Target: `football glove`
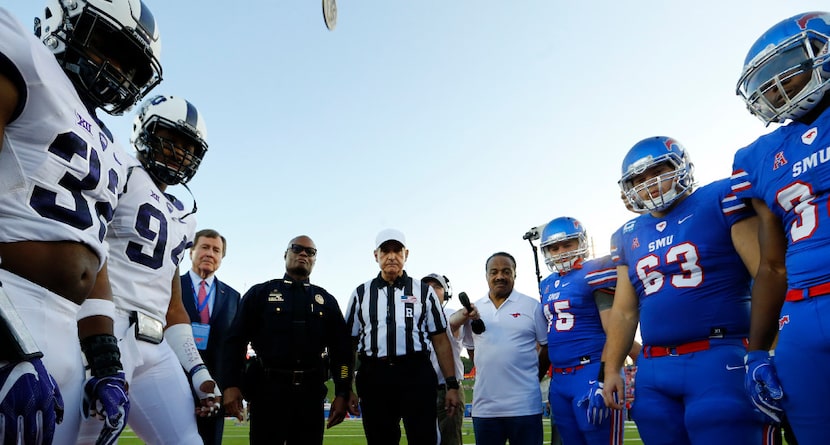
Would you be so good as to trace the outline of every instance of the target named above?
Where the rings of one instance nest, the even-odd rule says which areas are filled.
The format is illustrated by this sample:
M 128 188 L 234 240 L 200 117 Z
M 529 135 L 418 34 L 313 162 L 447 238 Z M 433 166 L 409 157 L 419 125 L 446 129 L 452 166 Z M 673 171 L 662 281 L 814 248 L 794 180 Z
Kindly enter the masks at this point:
M 602 394 L 604 386 L 603 382 L 597 380 L 593 380 L 588 382 L 591 386 L 585 397 L 578 402 L 579 407 L 585 406 L 587 410 L 586 415 L 588 422 L 593 425 L 599 425 L 610 416 L 610 408 L 606 407 L 604 399 Z
M 119 371 L 114 375 L 99 377 L 91 377 L 85 384 L 84 391 L 83 412 L 88 416 L 93 416 L 104 421 L 102 429 L 95 445 L 109 445 L 115 443 L 127 423 L 130 405 L 127 393 L 127 384 L 124 373 Z
M 757 350 L 748 353 L 745 357 L 745 387 L 755 407 L 777 424 L 780 423 L 780 415 L 783 411 L 780 403 L 783 396 L 783 390 L 777 376 L 772 358 L 767 351 Z
M 52 444 L 56 424 L 63 420 L 64 403 L 58 387 L 53 377 L 47 371 L 39 357 L 31 360 L 0 364 L 0 443 Z

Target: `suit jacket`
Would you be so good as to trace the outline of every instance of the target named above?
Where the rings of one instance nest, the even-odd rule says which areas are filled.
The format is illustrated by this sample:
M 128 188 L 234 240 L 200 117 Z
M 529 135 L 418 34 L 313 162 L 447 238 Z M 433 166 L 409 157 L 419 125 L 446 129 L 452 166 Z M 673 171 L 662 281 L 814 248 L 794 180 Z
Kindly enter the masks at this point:
M 214 276 L 215 282 L 215 296 L 213 310 L 210 317 L 210 330 L 207 349 L 199 351 L 203 360 L 209 371 L 219 385 L 223 391 L 226 385 L 220 380 L 220 373 L 217 368 L 221 357 L 221 349 L 232 321 L 236 314 L 240 299 L 240 293 Z M 189 273 L 185 272 L 181 277 L 182 297 L 185 308 L 192 322 L 201 322 L 194 297 L 194 287 Z

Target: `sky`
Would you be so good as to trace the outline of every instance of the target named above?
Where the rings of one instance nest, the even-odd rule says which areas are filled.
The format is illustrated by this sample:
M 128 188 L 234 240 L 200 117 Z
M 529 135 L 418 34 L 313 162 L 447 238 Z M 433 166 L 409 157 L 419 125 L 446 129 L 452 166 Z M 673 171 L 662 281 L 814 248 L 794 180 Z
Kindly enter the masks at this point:
M 577 217 L 587 229 L 597 255 L 607 254 L 610 234 L 633 215 L 623 209 L 617 184 L 624 155 L 638 140 L 657 135 L 672 136 L 687 148 L 695 165 L 695 179 L 700 185 L 730 175 L 733 152 L 771 130 L 749 114 L 734 89 L 749 47 L 767 29 L 782 19 L 807 11 L 827 9 L 826 0 L 571 1 L 551 0 L 421 0 L 417 1 L 339 0 L 336 30 L 325 29 L 320 0 L 253 0 L 221 3 L 217 0 L 146 0 L 161 30 L 163 82 L 150 93 L 180 96 L 195 104 L 207 122 L 209 150 L 195 178 L 188 184 L 198 202 L 198 228 L 215 228 L 228 239 L 227 254 L 216 276 L 243 293 L 252 285 L 284 275 L 283 253 L 291 237 L 308 234 L 320 249 L 311 280 L 336 296 L 344 312 L 352 289 L 380 272 L 372 254 L 376 233 L 391 226 L 405 232 L 410 253 L 405 270 L 417 278 L 436 271 L 449 277 L 455 293 L 466 291 L 474 301 L 486 295 L 485 260 L 492 252 L 507 251 L 517 258 L 517 291 L 539 298 L 531 244 L 521 238 L 528 230 L 561 216 Z M 26 25 L 42 12 L 44 0 L 5 0 L 1 3 Z M 103 118 L 117 138 L 128 145 L 135 109 L 121 116 Z M 167 189 L 185 202 L 193 201 L 186 189 L 178 186 Z M 549 273 L 540 256 L 541 275 Z M 447 308 L 461 307 L 454 297 Z M 191 268 L 186 257 L 180 271 Z

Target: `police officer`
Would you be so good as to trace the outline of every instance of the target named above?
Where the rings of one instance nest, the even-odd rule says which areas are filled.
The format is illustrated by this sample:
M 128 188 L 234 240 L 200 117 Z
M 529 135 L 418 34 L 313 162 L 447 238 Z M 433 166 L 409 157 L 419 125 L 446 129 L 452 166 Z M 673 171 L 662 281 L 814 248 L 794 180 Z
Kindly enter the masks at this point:
M 358 286 L 352 294 L 347 312 L 347 324 L 355 341 L 355 348 L 360 361 L 360 368 L 356 378 L 356 386 L 360 400 L 364 431 L 368 445 L 394 445 L 400 442 L 400 422 L 402 418 L 406 431 L 408 445 L 434 445 L 438 442 L 436 404 L 438 380 L 429 359 L 430 341 L 434 348 L 446 385 L 445 407 L 449 416 L 455 415 L 460 404 L 459 383 L 456 377 L 450 341 L 446 334 L 447 322 L 441 305 L 432 289 L 406 274 L 404 265 L 409 253 L 403 233 L 393 229 L 387 229 L 377 234 L 374 255 L 381 270 L 376 277 Z
M 250 444 L 323 444 L 323 404 L 327 389 L 324 384 L 330 371 L 334 380 L 335 394 L 326 427 L 337 425 L 344 419 L 349 403 L 353 362 L 350 337 L 346 329 L 342 313 L 334 297 L 321 287 L 310 284 L 309 278 L 316 260 L 317 250 L 313 241 L 308 236 L 298 236 L 291 240 L 284 254 L 286 271 L 284 277 L 253 286 L 243 297 L 229 333 L 222 357 L 224 380 L 228 386 L 224 393 L 224 405 L 227 412 L 242 420 L 242 392 L 250 404 Z M 250 341 L 258 359 L 245 368 L 246 345 Z

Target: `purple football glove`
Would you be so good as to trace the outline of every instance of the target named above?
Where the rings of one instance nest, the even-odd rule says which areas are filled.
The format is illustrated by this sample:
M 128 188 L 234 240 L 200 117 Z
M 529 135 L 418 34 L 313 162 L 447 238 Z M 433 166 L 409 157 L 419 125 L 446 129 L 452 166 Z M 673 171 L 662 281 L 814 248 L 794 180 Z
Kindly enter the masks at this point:
M 26 361 L 6 363 L 0 367 L 0 443 L 48 444 L 52 442 L 56 423 L 60 423 L 63 418 L 64 403 L 56 382 L 48 373 L 39 357 Z
M 130 405 L 127 393 L 127 383 L 123 372 L 119 372 L 114 375 L 102 377 L 92 377 L 85 384 L 84 391 L 83 412 L 87 415 L 103 420 L 103 427 L 95 445 L 109 445 L 115 442 L 126 425 Z
M 783 390 L 777 376 L 772 358 L 767 351 L 757 350 L 748 353 L 745 357 L 745 387 L 755 407 L 777 424 L 780 423 L 780 415 L 783 411 L 780 403 L 783 396 Z
M 591 386 L 585 397 L 578 402 L 578 407 L 587 406 L 586 416 L 589 423 L 598 426 L 610 415 L 610 408 L 606 407 L 602 393 L 604 386 L 604 382 L 593 380 L 588 382 Z

